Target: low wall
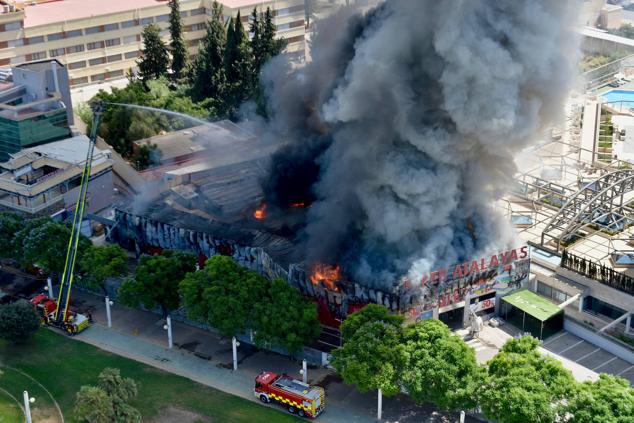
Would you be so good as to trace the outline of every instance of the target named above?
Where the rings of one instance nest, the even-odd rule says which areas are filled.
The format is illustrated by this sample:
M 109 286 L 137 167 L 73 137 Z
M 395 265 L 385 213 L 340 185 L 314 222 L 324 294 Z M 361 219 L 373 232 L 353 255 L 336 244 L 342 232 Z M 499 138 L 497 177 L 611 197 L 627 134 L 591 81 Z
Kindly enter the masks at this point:
M 581 324 L 566 317 L 564 320 L 564 329 L 573 334 L 596 346 L 601 348 L 622 359 L 634 365 L 634 351 L 630 349 L 619 341 L 607 338 L 605 335 L 599 334 L 587 328 Z

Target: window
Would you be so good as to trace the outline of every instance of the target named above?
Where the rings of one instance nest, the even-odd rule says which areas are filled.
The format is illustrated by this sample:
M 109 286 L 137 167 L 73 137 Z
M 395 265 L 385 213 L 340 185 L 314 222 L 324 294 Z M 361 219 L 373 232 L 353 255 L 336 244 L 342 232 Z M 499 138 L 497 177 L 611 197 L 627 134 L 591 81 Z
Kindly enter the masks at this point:
M 72 54 L 82 52 L 86 49 L 85 48 L 83 44 L 79 44 L 81 45 L 77 45 L 69 47 L 66 48 L 66 54 Z
M 607 303 L 600 300 L 591 296 L 584 297 L 583 311 L 588 311 L 592 313 L 598 314 L 614 319 L 621 317 L 626 311 L 620 308 Z
M 189 14 L 189 12 L 187 11 L 181 11 L 180 14 L 181 18 L 184 18 L 188 16 Z
M 116 70 L 108 73 L 108 78 L 112 78 L 119 77 L 123 76 L 124 74 L 123 70 Z
M 139 25 L 137 24 L 139 23 L 135 20 L 130 20 L 121 23 L 121 28 L 128 28 Z
M 107 57 L 107 62 L 109 63 L 118 61 L 122 60 L 122 55 L 120 54 L 115 54 L 117 55 L 112 55 Z
M 139 51 L 138 51 L 134 50 L 136 51 L 126 52 L 124 55 L 125 59 L 129 59 L 139 57 Z
M 98 74 L 94 75 L 91 76 L 91 81 L 101 81 L 105 80 L 105 75 L 103 72 L 102 74 Z
M 137 35 L 129 35 L 131 36 L 127 36 L 123 37 L 123 44 L 127 44 L 136 43 L 137 41 Z
M 154 22 L 152 17 L 147 17 L 149 18 L 143 18 L 140 20 L 140 24 L 143 26 L 147 25 Z
M 163 15 L 157 16 L 155 18 L 155 22 L 159 23 L 160 22 L 167 22 L 169 19 L 169 15 L 167 14 Z
M 23 46 L 24 44 L 24 40 L 22 39 L 18 39 L 16 40 L 9 40 L 8 43 L 8 47 L 16 47 Z
M 277 25 L 277 29 L 278 31 L 285 30 L 290 28 L 290 24 L 288 23 L 283 24 Z
M 190 31 L 194 31 L 203 30 L 205 29 L 206 25 L 205 23 L 195 23 L 197 24 L 192 24 L 190 27 Z
M 18 21 L 14 22 L 4 23 L 4 30 L 7 31 L 18 30 L 22 28 L 22 23 L 21 21 Z
M 40 43 L 44 42 L 44 37 L 42 36 L 37 36 L 35 37 L 25 38 L 25 44 L 29 45 L 34 44 Z
M 110 39 L 105 41 L 105 45 L 108 47 L 116 46 L 121 44 L 121 40 L 120 38 L 116 38 L 114 39 Z
M 191 10 L 191 16 L 201 15 L 206 13 L 206 9 L 204 8 L 197 8 L 199 9 L 195 9 Z
M 67 66 L 69 70 L 85 68 L 86 66 L 86 61 L 79 61 L 77 62 L 69 63 Z
M 187 44 L 189 47 L 196 46 L 201 42 L 201 39 L 196 39 L 192 40 L 188 40 L 187 43 Z
M 27 61 L 39 60 L 47 58 L 46 57 L 46 52 L 44 51 L 41 52 L 33 53 L 29 55 L 27 55 Z
M 65 32 L 65 37 L 67 38 L 71 38 L 75 37 L 82 36 L 82 30 L 80 29 L 76 29 L 78 30 L 73 30 Z
M 538 281 L 537 290 L 538 293 L 558 303 L 562 303 L 567 300 L 570 296 L 564 292 L 543 283 Z
M 70 85 L 73 85 L 84 84 L 88 83 L 88 77 L 82 77 L 78 78 L 74 78 L 70 80 Z
M 101 32 L 101 28 L 100 26 L 96 26 L 94 27 L 90 27 L 85 29 L 85 33 L 86 35 L 91 34 L 97 33 Z
M 103 42 L 101 41 L 97 42 L 92 42 L 87 44 L 87 49 L 90 50 L 98 49 L 103 47 Z
M 49 51 L 49 55 L 51 58 L 63 55 L 65 53 L 65 49 L 63 48 L 57 48 L 59 49 L 54 49 Z
M 47 36 L 48 41 L 53 41 L 57 40 L 62 39 L 64 38 L 64 34 L 61 32 L 58 33 L 50 34 Z
M 119 29 L 119 24 L 117 23 L 114 23 L 110 24 L 104 25 L 104 31 L 108 31 L 117 30 Z
M 89 60 L 89 65 L 92 66 L 98 65 L 102 64 L 106 62 L 106 59 L 103 57 L 98 57 L 100 58 L 96 58 Z

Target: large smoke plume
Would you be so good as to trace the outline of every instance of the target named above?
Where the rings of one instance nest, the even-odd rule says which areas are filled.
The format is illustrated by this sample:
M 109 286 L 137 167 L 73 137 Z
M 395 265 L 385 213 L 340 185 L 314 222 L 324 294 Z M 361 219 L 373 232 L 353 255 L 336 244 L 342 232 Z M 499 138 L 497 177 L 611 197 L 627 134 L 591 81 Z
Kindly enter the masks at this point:
M 572 4 L 563 0 L 388 0 L 364 15 L 349 8 L 326 20 L 317 22 L 312 42 L 312 60 L 304 68 L 292 69 L 279 60 L 272 62 L 264 72 L 273 114 L 268 132 L 289 142 L 274 155 L 269 179 L 263 183 L 268 200 L 282 209 L 295 202 L 312 202 L 302 234 L 304 252 L 309 262 L 340 263 L 350 279 L 387 290 L 405 274 L 414 282 L 429 270 L 513 245 L 512 232 L 493 206 L 507 189 L 514 173 L 513 155 L 541 136 L 545 128 L 560 116 L 576 59 L 576 38 L 572 33 Z

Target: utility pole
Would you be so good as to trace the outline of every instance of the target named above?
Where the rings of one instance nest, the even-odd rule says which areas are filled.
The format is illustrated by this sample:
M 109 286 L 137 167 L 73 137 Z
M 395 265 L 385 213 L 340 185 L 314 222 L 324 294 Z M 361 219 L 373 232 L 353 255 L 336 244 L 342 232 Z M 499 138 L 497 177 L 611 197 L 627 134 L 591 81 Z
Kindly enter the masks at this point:
M 381 421 L 382 417 L 382 393 L 381 389 L 378 389 L 378 394 L 377 398 L 378 402 L 377 416 L 377 420 Z
M 238 366 L 237 355 L 237 348 L 240 344 L 236 339 L 235 337 L 232 337 L 232 344 L 233 364 L 233 369 L 234 371 L 237 370 Z
M 26 419 L 26 423 L 32 423 L 32 420 L 30 408 L 30 404 L 35 402 L 35 398 L 29 397 L 29 393 L 25 390 L 23 393 L 24 403 L 25 415 Z
M 111 308 L 110 308 L 113 304 L 113 302 L 108 298 L 110 297 L 106 296 L 105 299 L 106 308 L 107 322 L 108 327 L 110 328 L 112 327 L 111 314 Z
M 52 281 L 51 277 L 48 277 L 47 280 L 47 289 L 49 298 L 54 298 L 53 288 L 52 285 Z
M 304 358 L 302 361 L 302 369 L 300 372 L 302 375 L 302 379 L 304 383 L 307 383 L 308 379 L 307 370 L 307 362 Z
M 172 332 L 171 317 L 168 315 L 166 319 L 166 325 L 163 326 L 164 330 L 166 330 L 168 335 L 168 347 L 170 350 L 173 346 L 172 337 Z

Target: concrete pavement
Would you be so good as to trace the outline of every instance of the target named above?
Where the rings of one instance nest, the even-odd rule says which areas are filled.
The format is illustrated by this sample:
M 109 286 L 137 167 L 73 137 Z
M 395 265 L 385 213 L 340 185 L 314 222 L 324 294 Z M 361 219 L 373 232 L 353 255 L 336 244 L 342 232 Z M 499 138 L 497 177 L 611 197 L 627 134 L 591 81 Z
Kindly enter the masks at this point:
M 103 298 L 82 292 L 75 292 L 72 297 L 79 311 L 91 313 L 96 324 L 74 338 L 103 349 L 191 379 L 195 381 L 244 398 L 258 402 L 252 393 L 254 377 L 263 369 L 284 372 L 299 378 L 300 363 L 285 356 L 261 350 L 243 344 L 238 349 L 239 369 L 234 372 L 231 366 L 232 359 L 231 342 L 215 333 L 172 320 L 173 329 L 174 349 L 167 349 L 167 335 L 163 328 L 164 320 L 152 313 L 126 308 L 116 304 L 112 308 L 113 328 L 108 329 Z M 327 409 L 318 421 L 338 423 L 350 423 L 376 421 L 377 404 L 376 393 L 359 393 L 353 386 L 345 385 L 333 371 L 323 368 L 308 368 L 309 382 L 326 387 Z M 456 422 L 460 419 L 456 413 L 438 412 L 428 405 L 416 405 L 404 394 L 383 399 L 383 422 Z M 467 422 L 476 422 L 479 420 L 467 417 Z

